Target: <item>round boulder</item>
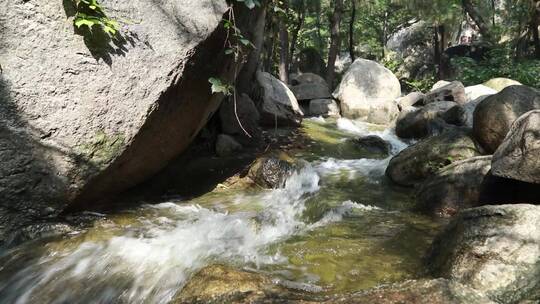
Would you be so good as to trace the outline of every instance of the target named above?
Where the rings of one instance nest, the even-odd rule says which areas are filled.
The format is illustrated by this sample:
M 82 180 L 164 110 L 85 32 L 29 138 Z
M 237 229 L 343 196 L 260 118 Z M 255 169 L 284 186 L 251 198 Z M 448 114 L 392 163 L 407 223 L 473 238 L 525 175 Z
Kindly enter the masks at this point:
M 454 130 L 450 130 L 440 135 L 431 137 L 417 143 L 403 150 L 391 160 L 386 170 L 386 174 L 391 180 L 397 184 L 405 186 L 413 186 L 422 182 L 436 173 L 442 168 L 456 161 L 470 158 L 479 155 L 479 153 L 472 138 L 465 132 Z
M 517 204 L 513 205 L 485 206 L 464 210 L 460 214 L 434 242 L 431 251 L 428 255 L 428 259 L 433 275 L 449 279 L 471 287 L 485 294 L 499 303 L 537 303 L 540 299 L 540 228 L 538 224 L 540 220 L 540 206 Z
M 310 101 L 309 108 L 309 115 L 313 116 L 334 117 L 340 117 L 340 112 L 339 107 L 336 101 L 332 99 L 316 99 Z
M 391 71 L 378 63 L 370 60 L 362 59 L 356 59 L 345 74 L 340 84 L 333 95 L 341 102 L 341 107 L 342 113 L 345 117 L 353 119 L 360 119 L 367 122 L 378 124 L 388 124 L 395 120 L 399 112 L 398 108 L 394 100 L 401 95 L 401 89 L 399 81 Z
M 297 100 L 292 91 L 282 82 L 267 72 L 257 72 L 256 77 L 257 81 L 261 89 L 261 99 L 259 103 L 259 107 L 261 116 L 261 123 L 270 126 L 274 126 L 277 120 L 277 124 L 293 125 L 297 125 L 301 122 L 303 115 Z
M 531 110 L 540 109 L 540 91 L 526 86 L 511 86 L 506 88 L 499 93 L 485 98 L 476 108 L 474 112 L 473 128 L 474 136 L 487 153 L 493 153 L 498 148 L 505 138 L 508 133 L 513 122 L 520 116 Z
M 251 166 L 248 173 L 248 177 L 261 187 L 268 188 L 278 188 L 284 186 L 286 179 L 292 175 L 295 170 L 296 165 L 290 157 L 283 153 L 279 155 L 271 155 L 257 159 Z
M 528 112 L 515 121 L 505 139 L 493 156 L 493 167 L 492 171 L 493 175 L 525 182 L 530 183 L 540 184 L 540 110 L 536 110 Z

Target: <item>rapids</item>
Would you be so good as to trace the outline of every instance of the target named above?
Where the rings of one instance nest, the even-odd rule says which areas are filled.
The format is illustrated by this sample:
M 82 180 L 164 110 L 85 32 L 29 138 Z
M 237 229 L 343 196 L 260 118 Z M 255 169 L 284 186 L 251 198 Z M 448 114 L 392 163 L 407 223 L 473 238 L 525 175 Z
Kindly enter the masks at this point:
M 310 161 L 304 168 L 290 177 L 282 189 L 213 192 L 191 200 L 174 200 L 160 203 L 150 202 L 140 207 L 106 215 L 86 232 L 61 239 L 35 241 L 3 252 L 0 258 L 0 302 L 6 303 L 168 303 L 196 270 L 213 263 L 222 263 L 256 270 L 270 275 L 283 284 L 308 291 L 331 294 L 354 291 L 384 283 L 423 276 L 421 269 L 421 255 L 438 229 L 438 223 L 408 211 L 412 197 L 410 190 L 390 185 L 383 175 L 391 157 L 365 158 L 357 153 L 348 140 L 357 136 L 377 135 L 391 143 L 393 156 L 409 145 L 399 140 L 391 130 L 385 130 L 344 119 L 334 121 L 318 118 L 306 120 L 302 127 L 311 140 L 311 146 L 294 156 Z

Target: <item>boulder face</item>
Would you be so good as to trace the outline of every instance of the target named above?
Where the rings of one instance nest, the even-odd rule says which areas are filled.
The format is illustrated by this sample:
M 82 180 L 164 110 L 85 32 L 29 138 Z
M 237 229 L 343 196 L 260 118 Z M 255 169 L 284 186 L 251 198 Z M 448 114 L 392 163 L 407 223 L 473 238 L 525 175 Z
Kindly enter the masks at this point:
M 433 275 L 449 279 L 471 287 L 485 294 L 499 303 L 519 303 L 529 301 L 536 304 L 540 299 L 540 229 L 538 225 L 540 218 L 540 206 L 516 205 L 485 206 L 462 211 L 459 215 L 435 241 L 428 258 Z
M 501 91 L 507 87 L 515 85 L 523 85 L 519 82 L 511 79 L 505 78 L 494 78 L 484 83 L 483 85 L 499 92 Z
M 229 98 L 223 101 L 219 111 L 219 115 L 221 122 L 221 128 L 224 133 L 230 135 L 237 137 L 240 140 L 244 142 L 249 142 L 251 138 L 257 138 L 261 137 L 261 132 L 259 125 L 260 115 L 254 103 L 248 95 L 244 94 L 238 96 L 236 102 L 236 112 L 235 108 L 234 98 Z M 249 137 L 246 133 L 245 135 L 245 131 L 249 133 Z
M 70 1 L 23 2 L 10 0 L 1 8 L 2 20 L 0 60 L 4 72 L 0 76 L 0 158 L 3 164 L 0 173 L 1 207 L 11 210 L 26 210 L 37 216 L 56 214 L 69 206 L 75 208 L 90 207 L 97 200 L 135 185 L 157 172 L 187 147 L 219 106 L 222 96 L 211 94 L 208 78 L 215 77 L 228 81 L 234 78 L 234 64 L 221 50 L 227 32 L 219 25 L 228 8 L 226 1 L 143 1 L 102 1 L 111 18 L 119 20 L 137 20 L 136 24 L 123 24 L 118 36 L 113 39 L 96 29 L 92 34 L 83 29 L 74 32 L 73 17 L 75 10 Z M 249 37 L 249 15 L 239 6 L 237 23 Z
M 505 139 L 496 151 L 493 157 L 493 167 L 492 171 L 493 175 L 505 178 L 508 178 L 525 182 L 539 184 L 540 188 L 540 110 L 537 110 L 528 112 L 515 121 Z
M 261 89 L 261 98 L 259 102 L 259 106 L 261 117 L 261 123 L 265 125 L 274 126 L 277 120 L 277 124 L 294 125 L 299 125 L 304 114 L 301 109 L 296 98 L 291 90 L 282 82 L 267 72 L 257 72 L 256 77 L 258 83 Z
M 340 117 L 340 111 L 337 102 L 332 99 L 316 99 L 310 101 L 309 108 L 309 115 L 313 116 L 334 117 Z
M 428 138 L 403 150 L 391 160 L 386 170 L 386 174 L 391 180 L 397 184 L 405 186 L 413 186 L 422 182 L 436 173 L 442 168 L 456 161 L 470 158 L 479 155 L 474 142 L 470 136 L 465 132 L 455 130 L 451 130 L 439 135 Z
M 441 122 L 443 114 L 456 105 L 456 103 L 449 101 L 437 102 L 431 103 L 421 108 L 411 108 L 403 110 L 398 117 L 396 124 L 396 134 L 402 138 L 422 138 L 437 133 L 437 131 L 442 122 Z
M 498 93 L 498 91 L 484 85 L 477 85 L 473 86 L 465 87 L 466 100 L 469 102 L 477 99 L 481 97 L 486 97 Z
M 326 84 L 312 83 L 306 83 L 297 85 L 289 87 L 295 96 L 297 100 L 304 100 L 323 99 L 327 99 L 332 97 L 330 90 Z
M 342 113 L 345 117 L 353 119 L 360 119 L 367 122 L 378 124 L 389 124 L 396 118 L 399 112 L 397 105 L 394 100 L 401 95 L 401 87 L 399 81 L 391 71 L 374 61 L 357 58 L 343 77 L 341 82 L 334 93 L 334 97 L 341 102 Z
M 491 156 L 480 156 L 453 163 L 443 168 L 439 171 L 431 178 L 422 183 L 417 192 L 417 208 L 430 214 L 442 217 L 449 217 L 454 215 L 461 209 L 473 207 L 477 206 L 479 202 L 480 191 L 482 183 L 491 166 Z
M 455 81 L 435 89 L 429 92 L 423 99 L 423 104 L 426 105 L 434 102 L 451 101 L 461 105 L 466 103 L 467 99 L 465 91 L 465 88 L 462 83 L 458 81 Z
M 473 130 L 475 138 L 485 150 L 489 153 L 495 152 L 507 135 L 513 122 L 520 116 L 531 110 L 540 109 L 540 91 L 526 86 L 511 86 L 506 88 L 499 93 L 485 98 L 476 108 L 474 112 Z
M 296 165 L 292 159 L 284 154 L 279 155 L 272 155 L 263 157 L 256 160 L 251 166 L 248 173 L 248 177 L 258 185 L 265 188 L 278 188 L 283 187 L 288 177 L 289 177 L 293 174 L 296 168 Z

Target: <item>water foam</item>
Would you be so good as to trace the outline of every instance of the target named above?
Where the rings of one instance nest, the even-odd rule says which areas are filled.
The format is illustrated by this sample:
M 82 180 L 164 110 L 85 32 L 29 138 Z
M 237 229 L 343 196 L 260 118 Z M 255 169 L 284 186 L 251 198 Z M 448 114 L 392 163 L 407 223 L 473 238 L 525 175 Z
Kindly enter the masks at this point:
M 313 168 L 308 166 L 288 179 L 284 188 L 265 192 L 257 197 L 263 212 L 240 212 L 232 214 L 212 210 L 196 205 L 179 205 L 167 203 L 149 207 L 167 211 L 170 215 L 149 221 L 144 219 L 145 225 L 136 229 L 126 229 L 124 235 L 114 237 L 104 242 L 86 242 L 70 253 L 54 253 L 41 259 L 37 264 L 19 272 L 13 279 L 14 283 L 7 286 L 0 286 L 0 294 L 6 292 L 5 288 L 17 287 L 19 296 L 7 300 L 13 303 L 29 303 L 40 298 L 41 292 L 53 292 L 59 296 L 51 303 L 76 302 L 86 297 L 80 291 L 63 288 L 78 281 L 85 286 L 84 291 L 91 301 L 100 303 L 105 302 L 151 303 L 167 303 L 181 287 L 192 272 L 212 262 L 236 261 L 240 263 L 275 263 L 279 257 L 265 255 L 264 250 L 267 246 L 297 233 L 304 231 L 307 226 L 299 218 L 305 208 L 305 202 L 309 195 L 319 190 L 319 176 Z M 116 282 L 109 282 L 115 275 L 123 276 Z

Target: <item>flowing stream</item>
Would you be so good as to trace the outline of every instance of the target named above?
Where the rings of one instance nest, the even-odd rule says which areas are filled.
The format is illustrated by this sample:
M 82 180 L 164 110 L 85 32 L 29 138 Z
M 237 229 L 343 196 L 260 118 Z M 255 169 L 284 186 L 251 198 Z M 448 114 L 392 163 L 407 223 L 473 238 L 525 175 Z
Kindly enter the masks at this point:
M 261 272 L 280 280 L 282 284 L 312 292 L 332 294 L 356 291 L 374 286 L 423 276 L 421 256 L 440 227 L 437 222 L 409 211 L 413 198 L 413 192 L 392 185 L 384 178 L 384 171 L 391 157 L 366 157 L 348 140 L 357 136 L 378 135 L 391 143 L 393 155 L 408 146 L 389 130 L 382 130 L 344 119 L 329 121 L 320 118 L 306 120 L 303 125 L 304 131 L 311 139 L 311 146 L 294 156 L 308 160 L 308 165 L 288 179 L 283 189 L 272 190 L 216 191 L 188 201 L 179 200 L 147 205 L 106 215 L 86 232 L 61 239 L 32 242 L 3 252 L 0 258 L 0 303 L 168 303 L 194 272 L 203 267 L 215 263 L 228 264 Z

